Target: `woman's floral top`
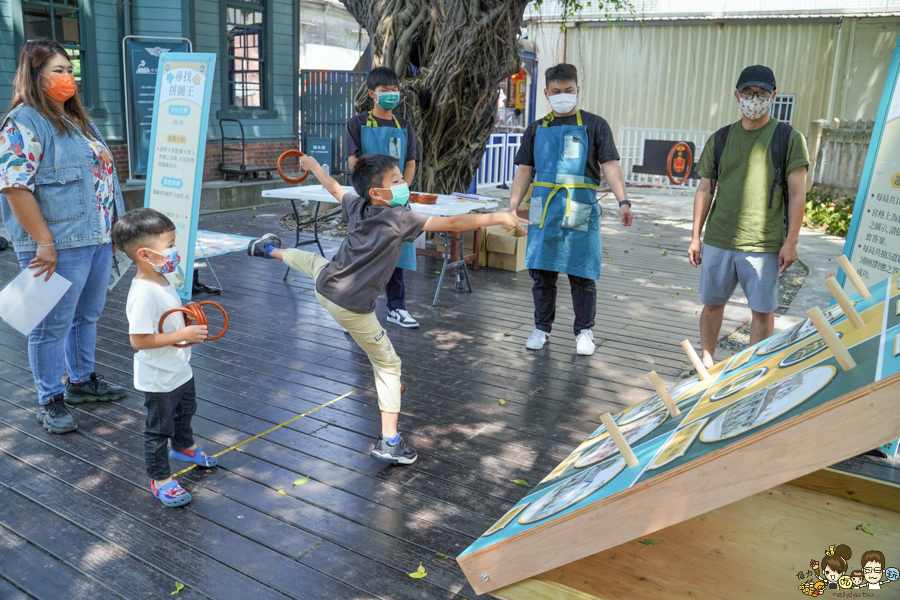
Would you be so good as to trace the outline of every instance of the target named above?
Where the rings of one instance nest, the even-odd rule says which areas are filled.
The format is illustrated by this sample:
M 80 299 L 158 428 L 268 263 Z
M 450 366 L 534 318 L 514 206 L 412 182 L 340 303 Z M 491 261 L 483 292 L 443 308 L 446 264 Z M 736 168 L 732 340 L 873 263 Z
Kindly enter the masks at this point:
M 7 188 L 17 188 L 35 191 L 35 174 L 43 157 L 41 142 L 33 132 L 25 126 L 17 124 L 13 119 L 8 119 L 0 130 L 0 190 Z M 108 149 L 102 142 L 88 139 L 94 155 L 93 174 L 93 184 L 104 236 L 103 243 L 112 242 L 110 233 L 115 207 L 115 184 L 112 158 Z

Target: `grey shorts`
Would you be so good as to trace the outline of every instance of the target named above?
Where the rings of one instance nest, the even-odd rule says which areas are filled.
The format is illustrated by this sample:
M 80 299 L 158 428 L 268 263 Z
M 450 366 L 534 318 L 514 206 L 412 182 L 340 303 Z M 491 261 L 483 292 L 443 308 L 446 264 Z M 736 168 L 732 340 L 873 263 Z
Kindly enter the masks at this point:
M 718 306 L 727 304 L 739 283 L 743 290 L 751 310 L 761 313 L 773 312 L 778 307 L 779 257 L 778 253 L 758 253 L 727 250 L 704 244 L 702 250 L 700 294 L 703 305 Z

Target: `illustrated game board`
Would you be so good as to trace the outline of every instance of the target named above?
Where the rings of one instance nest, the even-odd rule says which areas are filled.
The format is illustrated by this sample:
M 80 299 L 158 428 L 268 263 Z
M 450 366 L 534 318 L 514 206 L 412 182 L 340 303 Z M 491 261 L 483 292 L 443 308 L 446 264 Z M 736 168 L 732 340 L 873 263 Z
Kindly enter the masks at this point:
M 477 591 L 485 591 L 483 560 L 495 546 L 508 546 L 521 537 L 535 543 L 541 532 L 572 518 L 587 515 L 591 507 L 695 461 L 702 464 L 720 450 L 818 408 L 849 393 L 900 372 L 900 287 L 897 274 L 871 287 L 871 297 L 862 301 L 858 295 L 851 298 L 866 325 L 855 330 L 838 304 L 823 311 L 858 366 L 844 372 L 813 325 L 808 319 L 759 343 L 710 369 L 710 379 L 703 381 L 694 376 L 668 389 L 682 415 L 672 418 L 657 394 L 613 417 L 640 463 L 630 469 L 602 425 L 457 559 Z M 590 549 L 591 553 L 606 549 L 598 546 Z M 873 446 L 889 440 L 873 440 Z M 504 551 L 505 560 L 512 558 Z

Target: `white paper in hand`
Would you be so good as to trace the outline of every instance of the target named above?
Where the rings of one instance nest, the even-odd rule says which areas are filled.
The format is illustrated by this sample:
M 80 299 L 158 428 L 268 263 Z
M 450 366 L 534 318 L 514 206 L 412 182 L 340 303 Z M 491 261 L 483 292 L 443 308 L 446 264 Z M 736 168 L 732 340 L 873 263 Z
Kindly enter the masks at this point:
M 24 269 L 0 291 L 0 317 L 11 326 L 23 334 L 28 335 L 47 315 L 56 305 L 71 285 L 70 281 L 55 273 L 51 277 L 49 281 L 45 281 L 45 275 L 34 277 L 35 269 Z

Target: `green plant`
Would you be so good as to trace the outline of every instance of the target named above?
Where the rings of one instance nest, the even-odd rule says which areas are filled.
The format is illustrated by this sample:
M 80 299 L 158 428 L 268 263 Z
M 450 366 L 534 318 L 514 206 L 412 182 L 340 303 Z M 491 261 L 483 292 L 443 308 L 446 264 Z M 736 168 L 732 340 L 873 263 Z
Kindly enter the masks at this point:
M 822 227 L 829 233 L 843 237 L 847 234 L 852 216 L 855 198 L 844 196 L 835 199 L 825 195 L 818 188 L 813 188 L 807 195 L 806 207 L 804 219 L 804 225 L 808 227 Z

